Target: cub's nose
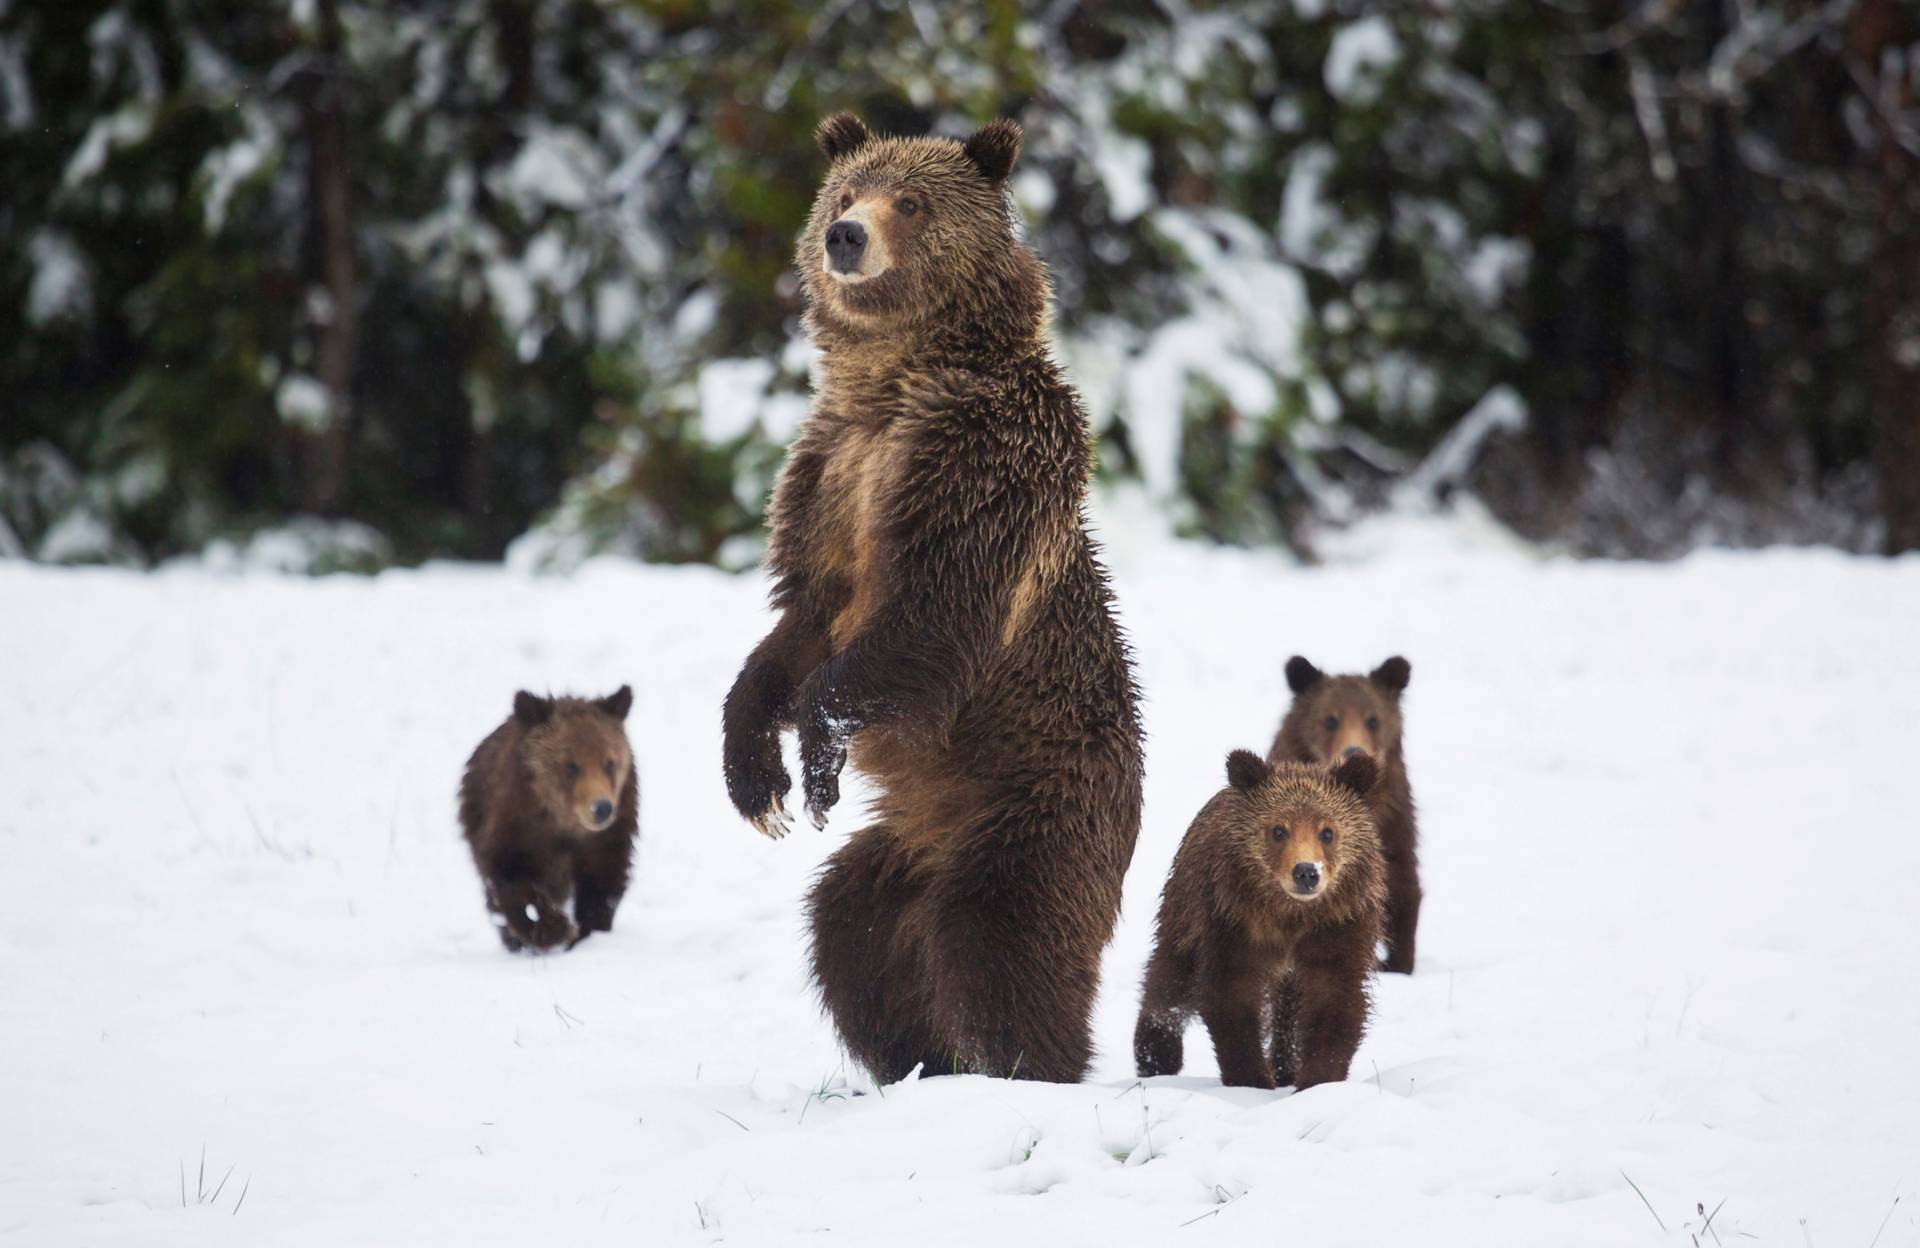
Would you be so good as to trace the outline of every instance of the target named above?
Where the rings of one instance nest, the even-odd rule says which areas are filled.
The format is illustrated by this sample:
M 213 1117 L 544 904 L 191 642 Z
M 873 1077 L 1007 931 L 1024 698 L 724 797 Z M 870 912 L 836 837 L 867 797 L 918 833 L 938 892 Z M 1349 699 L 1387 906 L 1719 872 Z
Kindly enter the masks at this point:
M 826 231 L 825 244 L 831 268 L 840 272 L 852 272 L 857 268 L 868 241 L 867 229 L 857 221 L 840 220 L 830 225 Z
M 1295 865 L 1292 871 L 1292 877 L 1295 888 L 1300 892 L 1311 893 L 1318 888 L 1320 881 L 1320 869 L 1316 864 L 1304 862 Z
M 1363 747 L 1357 746 L 1348 746 L 1343 752 L 1342 758 L 1350 758 L 1366 753 Z
M 595 822 L 603 825 L 610 820 L 614 812 L 614 806 L 611 801 L 603 798 L 595 801 L 590 808 L 590 812 Z

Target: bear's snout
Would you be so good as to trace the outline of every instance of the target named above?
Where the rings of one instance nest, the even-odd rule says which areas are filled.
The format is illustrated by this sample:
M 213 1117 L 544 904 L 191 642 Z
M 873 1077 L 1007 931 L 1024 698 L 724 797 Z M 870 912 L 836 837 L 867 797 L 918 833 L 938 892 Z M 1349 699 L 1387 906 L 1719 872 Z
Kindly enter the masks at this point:
M 857 270 L 868 243 L 868 232 L 865 226 L 858 221 L 843 219 L 830 224 L 825 235 L 825 245 L 831 269 L 848 274 Z
M 1309 862 L 1299 862 L 1292 869 L 1293 892 L 1303 895 L 1311 894 L 1317 890 L 1321 881 L 1321 871 L 1317 864 Z
M 1342 758 L 1350 758 L 1367 753 L 1364 747 L 1357 745 L 1349 745 L 1342 751 Z
M 603 827 L 612 819 L 615 809 L 613 801 L 602 798 L 593 802 L 589 809 L 590 816 L 594 824 L 598 827 Z

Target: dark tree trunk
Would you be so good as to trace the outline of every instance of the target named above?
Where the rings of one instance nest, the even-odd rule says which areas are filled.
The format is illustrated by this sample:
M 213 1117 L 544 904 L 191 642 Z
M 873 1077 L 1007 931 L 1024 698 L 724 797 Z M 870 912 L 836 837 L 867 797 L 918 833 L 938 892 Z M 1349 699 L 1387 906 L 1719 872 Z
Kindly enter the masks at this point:
M 327 312 L 318 329 L 317 372 L 330 401 L 326 426 L 306 436 L 302 459 L 301 499 L 303 510 L 322 515 L 339 515 L 343 501 L 357 339 L 357 278 L 351 191 L 352 171 L 347 145 L 343 75 L 337 0 L 319 0 L 320 43 L 318 81 L 306 108 L 312 189 L 318 213 L 320 278 L 327 295 Z
M 1876 253 L 1867 301 L 1870 339 L 1876 344 L 1879 406 L 1875 449 L 1888 554 L 1920 550 L 1920 159 L 1907 145 L 1920 145 L 1912 120 L 1916 103 L 1912 59 L 1920 33 L 1912 11 L 1903 0 L 1866 0 L 1854 14 L 1850 36 L 1863 91 L 1873 93 L 1868 102 L 1877 142 L 1871 158 L 1878 187 Z M 1903 136 L 1897 128 L 1903 117 L 1909 131 Z

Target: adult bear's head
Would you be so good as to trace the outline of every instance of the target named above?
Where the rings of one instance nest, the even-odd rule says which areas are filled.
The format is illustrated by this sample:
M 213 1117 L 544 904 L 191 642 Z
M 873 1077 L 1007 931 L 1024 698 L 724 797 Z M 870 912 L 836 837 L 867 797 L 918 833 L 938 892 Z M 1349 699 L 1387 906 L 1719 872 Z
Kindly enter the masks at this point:
M 853 338 L 885 335 L 930 322 L 969 323 L 983 319 L 1017 332 L 1036 332 L 1045 309 L 1046 279 L 1037 259 L 1015 236 L 1014 212 L 1004 184 L 1018 157 L 1021 132 L 1009 119 L 991 122 L 963 141 L 933 137 L 895 138 L 874 135 L 855 115 L 841 112 L 821 123 L 816 140 L 831 163 L 798 246 L 797 261 L 814 328 Z

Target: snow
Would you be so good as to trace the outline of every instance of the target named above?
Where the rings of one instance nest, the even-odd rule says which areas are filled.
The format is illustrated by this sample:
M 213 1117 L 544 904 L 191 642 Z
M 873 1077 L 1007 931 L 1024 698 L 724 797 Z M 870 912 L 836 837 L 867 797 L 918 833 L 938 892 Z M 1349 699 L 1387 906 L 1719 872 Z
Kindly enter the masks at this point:
M 1346 105 L 1363 105 L 1372 101 L 1377 94 L 1379 79 L 1400 57 L 1401 45 L 1385 17 L 1374 15 L 1346 24 L 1333 36 L 1323 67 L 1323 78 L 1329 94 Z
M 717 359 L 702 365 L 698 373 L 697 390 L 702 429 L 708 441 L 718 443 L 730 442 L 752 431 L 758 424 L 768 385 L 774 380 L 777 370 L 774 362 L 763 358 Z
M 1238 1243 L 1651 1245 L 1741 1241 L 1860 1245 L 1920 1243 L 1920 1071 L 1901 1057 L 1920 1027 L 1911 963 L 1920 860 L 1908 793 L 1920 564 L 1805 551 L 1703 553 L 1666 565 L 1567 562 L 1492 541 L 1478 519 L 1394 518 L 1352 532 L 1311 570 L 1272 555 L 1168 542 L 1160 516 L 1103 503 L 1121 612 L 1137 648 L 1149 738 L 1145 820 L 1095 1018 L 1098 1067 L 1081 1087 L 935 1077 L 878 1091 L 847 1069 L 806 985 L 801 898 L 811 873 L 860 818 L 853 790 L 826 830 L 768 844 L 729 811 L 718 776 L 719 703 L 740 660 L 768 625 L 762 578 L 594 561 L 564 580 L 461 565 L 314 580 L 176 566 L 151 574 L 0 563 L 0 835 L 9 905 L 0 910 L 0 1225 L 22 1243 L 90 1245 L 589 1242 L 897 1245 Z M 1373 1024 L 1348 1082 L 1296 1094 L 1221 1089 L 1197 1026 L 1185 1075 L 1136 1083 L 1128 1043 L 1156 894 L 1185 823 L 1220 782 L 1227 749 L 1264 744 L 1285 702 L 1282 662 L 1295 649 L 1341 671 L 1409 655 L 1409 757 L 1421 807 L 1427 896 L 1418 975 L 1379 983 Z M 603 692 L 629 680 L 639 692 L 631 725 L 642 777 L 642 851 L 616 931 L 546 960 L 503 953 L 455 827 L 452 795 L 463 759 L 523 688 Z
M 68 234 L 40 228 L 29 239 L 27 250 L 33 273 L 26 300 L 26 315 L 29 323 L 37 327 L 64 317 L 84 318 L 92 308 L 92 286 L 84 256 Z
M 327 389 L 318 379 L 306 374 L 294 373 L 281 379 L 275 389 L 276 411 L 285 425 L 308 432 L 321 432 L 327 428 L 333 416 L 333 404 Z

